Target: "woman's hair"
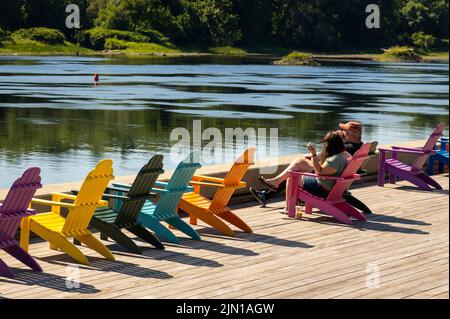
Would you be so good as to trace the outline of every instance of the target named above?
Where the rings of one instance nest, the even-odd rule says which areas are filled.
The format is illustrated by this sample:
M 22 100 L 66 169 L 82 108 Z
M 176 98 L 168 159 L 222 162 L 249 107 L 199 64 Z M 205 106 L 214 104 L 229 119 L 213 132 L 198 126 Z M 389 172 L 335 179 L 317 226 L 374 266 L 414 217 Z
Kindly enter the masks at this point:
M 328 132 L 320 142 L 320 143 L 324 143 L 323 149 L 322 149 L 320 162 L 322 166 L 323 165 L 327 158 L 331 157 L 344 151 L 345 151 L 345 147 L 344 142 L 339 131 L 332 131 Z

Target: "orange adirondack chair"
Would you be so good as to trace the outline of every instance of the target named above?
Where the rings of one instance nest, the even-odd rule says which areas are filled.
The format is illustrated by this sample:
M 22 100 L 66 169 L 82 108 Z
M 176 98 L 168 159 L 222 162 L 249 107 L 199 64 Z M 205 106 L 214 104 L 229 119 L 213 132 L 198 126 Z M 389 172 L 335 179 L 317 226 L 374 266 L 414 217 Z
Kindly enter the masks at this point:
M 224 220 L 247 232 L 251 233 L 252 229 L 242 220 L 227 207 L 229 201 L 235 190 L 246 187 L 246 183 L 241 180 L 254 160 L 255 148 L 249 148 L 236 161 L 224 178 L 218 178 L 199 175 L 194 175 L 191 182 L 194 188 L 194 192 L 186 193 L 180 201 L 179 208 L 190 215 L 190 224 L 197 225 L 198 218 L 226 235 L 231 236 L 235 235 L 234 231 L 222 220 Z M 212 200 L 211 200 L 200 195 L 200 186 L 209 187 L 214 187 L 218 188 Z

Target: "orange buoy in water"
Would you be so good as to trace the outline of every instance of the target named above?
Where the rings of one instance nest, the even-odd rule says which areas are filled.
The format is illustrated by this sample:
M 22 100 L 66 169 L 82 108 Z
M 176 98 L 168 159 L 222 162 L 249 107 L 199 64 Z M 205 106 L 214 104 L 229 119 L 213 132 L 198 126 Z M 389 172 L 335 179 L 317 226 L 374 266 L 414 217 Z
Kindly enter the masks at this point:
M 97 84 L 99 81 L 99 75 L 96 73 L 95 73 L 93 78 L 94 84 Z

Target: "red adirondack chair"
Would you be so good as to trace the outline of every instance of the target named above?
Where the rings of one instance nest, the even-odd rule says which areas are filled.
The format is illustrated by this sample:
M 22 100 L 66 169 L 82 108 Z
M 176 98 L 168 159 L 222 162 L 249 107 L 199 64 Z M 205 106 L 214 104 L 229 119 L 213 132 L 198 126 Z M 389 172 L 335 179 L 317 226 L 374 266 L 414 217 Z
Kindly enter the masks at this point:
M 40 183 L 40 168 L 34 168 L 27 169 L 20 178 L 15 181 L 2 204 L 0 204 L 0 248 L 28 266 L 35 271 L 41 272 L 43 270 L 32 257 L 20 247 L 18 241 L 13 238 L 18 230 L 22 218 L 34 214 L 33 210 L 27 209 L 37 189 L 43 187 Z M 0 275 L 13 277 L 14 275 L 10 268 L 0 259 Z
M 305 213 L 311 214 L 314 206 L 323 212 L 334 217 L 340 221 L 349 224 L 353 224 L 349 216 L 365 221 L 366 217 L 358 210 L 344 200 L 344 192 L 349 188 L 353 181 L 360 179 L 360 175 L 355 174 L 364 162 L 369 156 L 369 151 L 371 147 L 372 143 L 365 143 L 354 155 L 343 172 L 339 177 L 333 176 L 328 176 L 302 172 L 290 171 L 290 179 L 288 191 L 288 200 L 287 202 L 288 216 L 292 218 L 295 217 L 296 207 L 298 200 L 305 202 Z M 309 193 L 300 186 L 300 178 L 303 176 L 308 176 L 337 181 L 326 198 L 317 197 Z
M 396 178 L 399 177 L 404 179 L 414 184 L 423 190 L 430 191 L 434 190 L 429 186 L 433 186 L 437 189 L 443 189 L 440 185 L 430 177 L 423 171 L 423 167 L 430 155 L 435 154 L 434 148 L 438 140 L 442 135 L 445 126 L 444 123 L 440 123 L 432 133 L 423 147 L 412 148 L 397 146 L 392 146 L 392 149 L 379 148 L 378 181 L 378 186 L 383 186 L 385 182 L 385 173 L 389 172 L 389 181 L 391 184 L 395 184 Z M 417 157 L 411 166 L 398 160 L 398 153 L 417 155 Z M 392 157 L 390 159 L 386 159 L 386 153 L 388 152 L 392 153 Z

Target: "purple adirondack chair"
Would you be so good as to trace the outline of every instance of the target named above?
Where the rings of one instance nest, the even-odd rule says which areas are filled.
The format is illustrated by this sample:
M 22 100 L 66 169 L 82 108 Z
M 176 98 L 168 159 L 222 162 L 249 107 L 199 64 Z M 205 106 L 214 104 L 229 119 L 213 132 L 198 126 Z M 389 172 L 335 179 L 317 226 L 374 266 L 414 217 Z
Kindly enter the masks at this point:
M 349 216 L 365 221 L 366 217 L 361 212 L 351 205 L 347 203 L 343 196 L 346 190 L 349 188 L 353 181 L 360 179 L 360 175 L 355 174 L 361 166 L 369 157 L 369 153 L 372 143 L 365 143 L 354 155 L 343 172 L 339 177 L 333 176 L 328 176 L 302 172 L 290 171 L 290 179 L 288 191 L 288 200 L 287 202 L 288 216 L 292 218 L 295 216 L 296 205 L 299 199 L 305 202 L 305 213 L 312 214 L 312 208 L 316 207 L 325 213 L 334 217 L 340 221 L 347 224 L 353 224 Z M 317 197 L 309 193 L 302 188 L 299 183 L 302 176 L 308 176 L 337 181 L 326 198 Z
M 26 216 L 33 215 L 35 211 L 27 209 L 37 189 L 42 187 L 40 175 L 40 168 L 35 167 L 26 170 L 20 178 L 15 181 L 2 204 L 0 204 L 0 248 L 28 266 L 35 271 L 41 272 L 43 270 L 32 257 L 20 247 L 18 241 L 14 237 L 20 225 L 21 219 Z M 0 274 L 9 277 L 13 277 L 14 275 L 9 267 L 0 259 Z
M 434 190 L 429 186 L 433 186 L 437 189 L 443 189 L 440 185 L 423 171 L 423 167 L 430 155 L 435 154 L 434 147 L 439 138 L 441 137 L 445 126 L 444 123 L 440 123 L 431 135 L 423 147 L 409 148 L 408 147 L 394 146 L 390 149 L 379 148 L 378 179 L 378 185 L 383 186 L 385 182 L 385 172 L 389 173 L 389 182 L 394 185 L 397 177 L 404 179 L 416 185 L 423 190 L 430 191 Z M 398 153 L 417 155 L 417 157 L 412 165 L 408 165 L 398 160 Z M 388 152 L 392 153 L 392 158 L 386 160 L 386 153 Z

